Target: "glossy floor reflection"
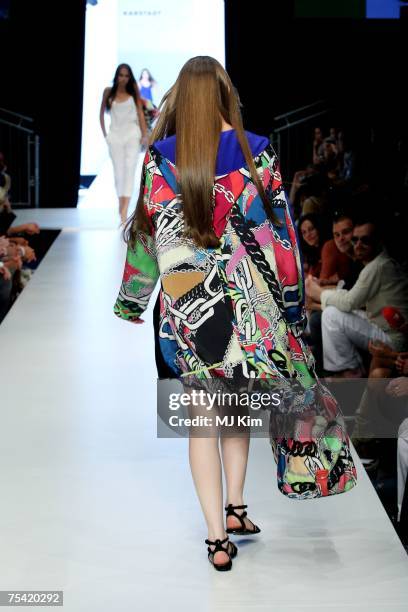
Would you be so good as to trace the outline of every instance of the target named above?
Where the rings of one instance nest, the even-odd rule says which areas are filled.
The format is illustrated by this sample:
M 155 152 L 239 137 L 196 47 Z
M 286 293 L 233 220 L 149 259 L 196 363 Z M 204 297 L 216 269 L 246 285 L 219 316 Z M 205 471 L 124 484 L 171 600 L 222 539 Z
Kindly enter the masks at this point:
M 118 319 L 112 312 L 123 270 L 125 247 L 118 231 L 89 218 L 81 227 L 79 210 L 51 212 L 47 222 L 56 224 L 58 216 L 70 230 L 62 231 L 0 327 L 1 431 L 0 458 L 1 505 L 0 589 L 64 590 L 64 609 L 70 612 L 192 611 L 323 611 L 408 610 L 408 558 L 354 450 L 359 480 L 356 489 L 335 498 L 299 502 L 285 498 L 276 487 L 276 470 L 268 440 L 252 439 L 245 497 L 253 519 L 263 531 L 252 539 L 231 536 L 240 549 L 231 572 L 217 573 L 208 562 L 204 540 L 207 534 L 189 471 L 186 439 L 157 439 L 153 332 L 151 318 L 154 295 L 142 325 L 136 326 Z

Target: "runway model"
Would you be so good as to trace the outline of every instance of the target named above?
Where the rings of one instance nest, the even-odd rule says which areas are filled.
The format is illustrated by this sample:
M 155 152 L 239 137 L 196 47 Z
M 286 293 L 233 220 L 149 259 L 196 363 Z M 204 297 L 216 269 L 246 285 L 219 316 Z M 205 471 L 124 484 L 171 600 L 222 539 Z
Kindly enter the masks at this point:
M 130 66 L 126 64 L 120 64 L 116 70 L 112 86 L 104 89 L 100 111 L 100 122 L 103 134 L 108 145 L 113 165 L 116 191 L 119 199 L 119 212 L 122 224 L 126 219 L 129 203 L 133 191 L 136 168 L 141 146 L 147 144 L 147 129 L 139 90 Z M 105 126 L 105 111 L 110 113 L 111 121 L 108 135 Z
M 237 97 L 229 76 L 219 62 L 207 55 L 190 59 L 183 67 L 176 82 L 163 98 L 160 114 L 145 157 L 140 195 L 135 212 L 126 225 L 127 255 L 121 287 L 114 308 L 115 314 L 125 320 L 140 324 L 150 296 L 159 277 L 161 282 L 158 334 L 161 353 L 169 371 L 182 381 L 188 373 L 201 383 L 282 377 L 295 379 L 297 384 L 306 387 L 314 380 L 313 357 L 301 338 L 306 320 L 303 299 L 303 283 L 298 244 L 281 179 L 277 156 L 266 137 L 244 131 Z M 243 494 L 249 447 L 249 431 L 245 428 L 239 435 L 225 436 L 211 435 L 189 436 L 189 458 L 193 479 L 208 528 L 208 558 L 217 570 L 229 570 L 238 550 L 227 534 L 251 535 L 261 532 L 247 515 Z M 226 500 L 223 504 L 222 468 L 226 479 Z M 296 457 L 299 468 L 304 458 Z M 347 473 L 340 486 L 346 487 Z M 224 527 L 223 505 L 227 514 Z
M 153 102 L 152 90 L 156 83 L 155 79 L 152 76 L 150 72 L 147 68 L 144 68 L 141 73 L 138 83 L 141 97 Z

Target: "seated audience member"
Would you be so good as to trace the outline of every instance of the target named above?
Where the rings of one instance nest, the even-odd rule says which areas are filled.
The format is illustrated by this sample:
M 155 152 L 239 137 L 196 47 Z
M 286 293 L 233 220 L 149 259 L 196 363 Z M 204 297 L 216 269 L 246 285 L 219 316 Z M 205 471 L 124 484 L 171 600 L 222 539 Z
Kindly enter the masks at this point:
M 28 241 L 22 234 L 33 236 L 41 231 L 37 223 L 23 224 L 11 227 L 16 216 L 12 210 L 9 197 L 9 192 L 11 185 L 11 180 L 8 174 L 4 154 L 0 152 L 0 273 L 0 323 L 15 299 L 27 283 L 33 273 L 29 265 L 34 266 L 37 258 L 34 250 L 30 245 Z
M 10 272 L 4 265 L 0 260 L 0 323 L 4 318 L 8 311 L 10 306 L 12 287 L 12 277 Z
M 327 214 L 327 198 L 323 194 L 319 195 L 312 195 L 304 199 L 302 205 L 302 215 L 308 214 L 312 214 L 321 215 Z
M 298 224 L 298 230 L 301 250 L 303 258 L 303 262 L 304 272 L 318 278 L 320 274 L 321 264 L 321 255 L 322 247 L 325 241 L 324 231 L 317 215 L 309 214 L 300 217 Z
M 319 127 L 314 128 L 314 135 L 312 151 L 312 159 L 310 163 L 308 163 L 304 169 L 296 171 L 294 175 L 289 196 L 290 200 L 296 208 L 297 196 L 298 190 L 302 188 L 305 179 L 310 176 L 318 173 L 318 170 L 321 164 L 323 164 L 325 159 L 324 154 L 324 141 L 322 129 Z M 310 193 L 307 195 L 310 196 L 314 194 Z
M 339 212 L 333 218 L 333 223 L 332 227 L 333 235 L 333 239 L 327 241 L 323 246 L 321 256 L 322 265 L 319 280 L 332 284 L 337 284 L 339 280 L 344 280 L 344 288 L 348 289 L 353 286 L 361 269 L 361 263 L 356 261 L 354 257 L 354 251 L 352 241 L 354 222 L 349 214 Z
M 353 252 L 353 245 L 351 241 L 354 224 L 351 218 L 347 216 L 337 216 L 333 221 L 333 238 L 325 243 L 322 250 L 322 265 L 320 279 L 330 281 L 336 284 L 339 280 L 343 280 L 349 275 Z
M 312 155 L 312 160 L 314 165 L 318 165 L 324 160 L 323 151 L 323 133 L 321 127 L 314 127 L 314 135 Z
M 0 323 L 8 311 L 11 305 L 15 288 L 19 280 L 19 271 L 21 270 L 23 263 L 19 251 L 19 246 L 12 243 L 5 237 L 1 235 L 0 240 Z
M 37 223 L 27 223 L 12 227 L 9 226 L 12 223 L 13 217 L 10 222 L 10 215 L 12 214 L 12 210 L 9 197 L 9 192 L 11 184 L 10 176 L 6 172 L 7 168 L 3 152 L 0 152 L 0 236 L 6 234 L 7 237 L 12 239 L 12 241 L 20 244 L 23 246 L 28 246 L 28 242 L 22 237 L 18 237 L 15 235 L 25 233 L 29 235 L 38 234 L 40 229 Z
M 371 377 L 380 378 L 385 378 L 391 376 L 394 371 L 398 371 L 398 367 L 399 359 L 403 359 L 408 356 L 408 352 L 404 351 L 398 351 L 393 349 L 388 345 L 383 342 L 377 340 L 375 341 L 369 341 L 368 350 L 371 356 L 370 371 Z
M 11 182 L 10 176 L 6 173 L 4 169 L 2 171 L 2 155 L 0 151 L 0 211 L 4 209 L 8 210 L 10 208 L 9 197 L 9 193 Z
M 375 223 L 368 221 L 362 221 L 355 224 L 352 240 L 355 258 L 361 261 L 363 267 L 354 286 L 350 289 L 324 289 L 312 278 L 306 278 L 306 291 L 315 302 L 320 302 L 323 311 L 322 318 L 323 359 L 325 370 L 335 373 L 341 373 L 345 376 L 363 376 L 362 360 L 359 350 L 367 351 L 370 340 L 379 340 L 396 350 L 405 350 L 407 343 L 407 337 L 398 330 L 392 328 L 382 315 L 382 309 L 386 306 L 392 306 L 399 309 L 404 317 L 408 317 L 408 279 L 401 266 L 387 254 L 383 247 Z
M 340 161 L 342 153 L 343 134 L 343 130 L 333 127 L 329 128 L 329 135 L 325 138 L 320 129 L 320 135 L 315 129 L 315 142 L 318 142 L 318 148 L 315 155 L 313 157 L 314 164 L 318 165 L 321 164 L 331 166 L 333 161 L 335 166 Z
M 309 187 L 309 179 L 318 173 L 317 168 L 310 164 L 303 170 L 297 171 L 294 176 L 289 195 L 289 200 L 293 203 L 296 218 L 301 215 L 303 208 L 303 204 L 306 199 L 312 195 L 313 193 Z
M 31 270 L 22 268 L 25 264 L 37 260 L 34 251 L 26 242 L 24 238 L 18 239 L 22 241 L 17 243 L 5 236 L 0 236 L 0 322 L 2 321 L 17 296 L 27 283 L 31 275 Z
M 337 135 L 337 147 L 339 158 L 338 179 L 336 184 L 349 184 L 354 181 L 356 173 L 358 159 L 356 155 L 355 146 L 353 142 L 351 131 L 340 130 Z
M 33 222 L 30 222 L 16 226 L 14 226 L 9 228 L 6 233 L 7 237 L 13 241 L 17 242 L 16 235 L 24 233 L 30 235 L 32 235 L 40 233 L 40 229 L 37 223 Z
M 318 167 L 321 174 L 323 174 L 332 186 L 337 184 L 339 180 L 339 175 L 342 165 L 342 154 L 339 150 L 337 137 L 332 136 L 328 136 L 330 137 L 324 138 L 322 146 L 323 158 Z
M 328 212 L 328 204 L 329 182 L 325 174 L 324 175 L 321 171 L 313 170 L 314 171 L 304 177 L 301 183 L 300 191 L 303 196 L 300 208 L 301 214 L 313 214 L 326 215 Z
M 324 163 L 328 172 L 328 176 L 331 178 L 336 178 L 338 174 L 340 161 L 339 156 L 336 137 L 330 136 L 325 138 L 323 142 L 323 149 Z
M 354 222 L 347 213 L 337 213 L 334 218 L 332 227 L 333 233 L 333 239 L 326 241 L 321 251 L 321 269 L 319 277 L 319 284 L 327 288 L 331 285 L 335 286 L 341 279 L 344 283 L 344 288 L 350 289 L 355 282 L 361 269 L 361 263 L 354 261 L 354 252 L 351 240 L 353 232 Z M 320 302 L 314 302 L 308 292 L 308 285 L 306 285 L 306 306 L 308 314 L 308 329 L 310 336 L 310 341 L 316 364 L 316 368 L 319 374 L 323 374 L 323 358 L 321 316 L 322 315 Z
M 407 485 L 408 463 L 408 418 L 405 418 L 401 423 L 398 430 L 397 455 L 397 500 L 398 512 L 397 521 L 400 521 L 402 505 L 405 489 Z M 408 354 L 404 359 L 400 358 L 400 377 L 392 379 L 388 384 L 386 388 L 387 394 L 394 398 L 405 398 L 405 401 L 408 402 Z
M 12 276 L 10 271 L 4 263 L 3 259 L 7 254 L 9 244 L 8 240 L 4 237 L 0 237 L 0 323 L 5 315 L 7 311 L 9 306 L 12 284 Z
M 359 453 L 361 448 L 364 455 L 364 448 L 367 449 L 367 441 L 375 437 L 372 426 L 377 419 L 387 415 L 387 420 L 393 420 L 394 409 L 389 410 L 389 403 L 387 399 L 386 379 L 403 373 L 406 367 L 406 361 L 408 357 L 408 353 L 395 350 L 383 342 L 377 340 L 369 342 L 368 348 L 371 358 L 368 375 L 369 379 L 356 412 L 352 440 L 354 445 Z M 384 307 L 381 314 L 393 329 L 397 329 L 408 339 L 408 323 L 403 317 L 399 310 L 392 307 Z

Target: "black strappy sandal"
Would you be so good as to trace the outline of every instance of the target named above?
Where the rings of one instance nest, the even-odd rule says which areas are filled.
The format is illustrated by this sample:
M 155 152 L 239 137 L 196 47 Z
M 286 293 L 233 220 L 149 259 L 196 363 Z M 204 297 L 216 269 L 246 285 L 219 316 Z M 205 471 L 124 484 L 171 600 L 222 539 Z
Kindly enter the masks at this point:
M 261 531 L 258 526 L 251 522 L 254 526 L 254 529 L 248 529 L 245 524 L 244 518 L 247 516 L 247 512 L 245 511 L 240 515 L 234 511 L 237 509 L 244 509 L 248 507 L 247 505 L 237 505 L 229 504 L 225 509 L 227 512 L 227 517 L 232 515 L 236 517 L 240 520 L 241 524 L 241 528 L 227 528 L 225 532 L 237 535 L 243 535 L 256 534 Z
M 208 546 L 208 557 L 209 561 L 213 564 L 214 568 L 219 571 L 227 571 L 231 569 L 232 565 L 231 559 L 237 555 L 238 550 L 235 544 L 229 541 L 228 535 L 224 540 L 217 539 L 214 541 L 207 539 L 205 541 L 206 544 L 215 546 L 214 550 L 211 550 L 210 546 Z M 222 551 L 226 553 L 230 558 L 226 563 L 222 564 L 216 564 L 214 561 L 214 556 L 217 551 Z M 223 548 L 222 544 L 227 543 L 227 549 Z

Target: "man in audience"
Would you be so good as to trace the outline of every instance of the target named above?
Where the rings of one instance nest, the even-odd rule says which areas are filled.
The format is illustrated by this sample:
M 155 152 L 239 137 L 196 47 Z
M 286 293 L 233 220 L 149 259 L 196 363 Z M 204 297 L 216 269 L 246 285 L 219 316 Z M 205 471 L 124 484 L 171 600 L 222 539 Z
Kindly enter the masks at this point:
M 382 245 L 377 227 L 371 220 L 357 222 L 354 228 L 352 240 L 355 258 L 361 261 L 363 268 L 355 284 L 351 289 L 326 289 L 312 278 L 306 278 L 306 290 L 311 299 L 321 303 L 322 311 L 323 362 L 325 370 L 345 376 L 363 376 L 362 360 L 359 350 L 367 351 L 369 341 L 378 340 L 397 350 L 406 350 L 406 337 L 398 330 L 392 329 L 381 313 L 383 306 L 393 306 L 399 309 L 404 317 L 408 317 L 408 280 L 400 265 L 387 254 Z
M 333 234 L 333 239 L 326 242 L 323 246 L 321 254 L 322 265 L 319 277 L 319 285 L 324 286 L 336 285 L 341 279 L 344 283 L 344 288 L 350 289 L 354 284 L 362 267 L 360 262 L 355 259 L 353 245 L 351 241 L 353 233 L 354 223 L 350 215 L 341 211 L 334 216 L 332 228 Z M 320 302 L 314 302 L 308 292 L 308 285 L 306 285 L 306 294 L 310 336 L 318 373 L 322 374 L 323 361 L 321 317 L 322 313 Z
M 322 260 L 322 265 L 319 279 L 328 283 L 337 284 L 339 280 L 344 280 L 344 288 L 349 289 L 354 285 L 362 266 L 355 258 L 352 240 L 354 225 L 353 220 L 349 214 L 344 212 L 340 212 L 335 215 L 333 219 L 333 239 L 326 242 L 323 247 L 321 256 Z

